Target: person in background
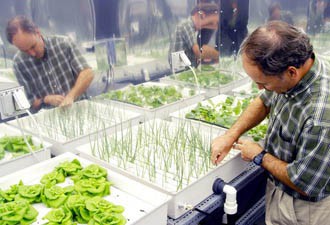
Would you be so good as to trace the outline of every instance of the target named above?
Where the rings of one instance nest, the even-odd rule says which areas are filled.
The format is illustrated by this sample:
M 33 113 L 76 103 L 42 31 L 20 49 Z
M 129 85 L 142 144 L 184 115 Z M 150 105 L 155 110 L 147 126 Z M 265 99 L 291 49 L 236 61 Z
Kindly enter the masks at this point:
M 75 44 L 69 38 L 53 36 L 49 37 L 42 35 L 39 29 L 31 20 L 24 16 L 17 16 L 8 21 L 6 32 L 8 41 L 19 49 L 14 58 L 13 66 L 16 77 L 20 85 L 24 86 L 29 102 L 30 100 L 32 110 L 37 111 L 41 108 L 45 107 L 66 106 L 70 105 L 76 100 L 82 99 L 86 97 L 85 92 L 92 81 L 94 76 L 92 71 Z
M 249 17 L 249 0 L 221 0 L 220 30 L 219 35 L 220 39 L 219 49 L 221 53 L 221 56 L 233 56 L 237 55 L 240 46 L 245 37 L 247 36 L 248 32 L 247 26 Z
M 324 31 L 325 19 L 325 11 L 328 3 L 324 0 L 310 0 L 309 3 L 308 12 L 307 31 L 309 34 L 313 34 L 313 35 Z
M 176 28 L 175 34 L 174 41 L 171 45 L 170 49 L 170 53 L 183 50 L 192 63 L 192 66 L 197 67 L 200 61 L 204 59 L 218 60 L 219 56 L 219 52 L 212 46 L 205 44 L 199 48 L 197 41 L 197 32 L 204 28 L 208 29 L 217 30 L 218 28 L 219 17 L 218 10 L 218 5 L 214 3 L 199 3 L 191 12 L 191 16 L 186 20 L 180 23 Z
M 313 48 L 307 35 L 299 29 L 282 21 L 271 21 L 255 30 L 245 39 L 240 48 L 242 56 L 244 70 L 250 77 L 264 92 L 253 101 L 229 130 L 225 134 L 214 139 L 211 148 L 211 161 L 217 165 L 228 153 L 233 148 L 241 151 L 242 160 L 252 161 L 258 166 L 262 166 L 269 174 L 266 190 L 266 224 L 308 224 L 312 225 L 327 224 L 330 216 L 330 108 L 330 77 L 324 65 L 314 54 Z M 269 116 L 269 127 L 263 145 L 241 138 L 244 133 L 264 120 Z
M 268 9 L 269 14 L 268 21 L 279 20 L 285 21 L 287 23 L 291 25 L 295 25 L 294 24 L 292 17 L 292 14 L 288 11 L 282 10 L 281 7 L 280 3 L 276 2 L 272 2 Z

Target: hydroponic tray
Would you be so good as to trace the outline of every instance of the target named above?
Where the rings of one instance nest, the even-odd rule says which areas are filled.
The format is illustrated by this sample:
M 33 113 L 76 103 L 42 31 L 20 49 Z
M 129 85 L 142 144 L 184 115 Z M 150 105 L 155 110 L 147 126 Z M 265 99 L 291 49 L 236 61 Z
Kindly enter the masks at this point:
M 10 173 L 24 168 L 30 165 L 46 160 L 50 158 L 50 147 L 51 147 L 50 143 L 45 142 L 34 136 L 32 136 L 32 141 L 34 144 L 39 146 L 42 142 L 43 147 L 39 150 L 35 151 L 32 155 L 32 153 L 26 153 L 26 154 L 15 157 L 11 152 L 5 151 L 5 153 L 4 158 L 0 159 L 0 177 Z M 5 124 L 0 124 L 0 137 L 7 136 L 22 136 L 22 132 L 18 129 L 12 127 Z M 23 135 L 27 135 L 26 133 Z
M 122 205 L 125 209 L 123 215 L 127 220 L 127 225 L 149 225 L 153 224 L 166 225 L 167 217 L 167 202 L 170 197 L 148 186 L 130 179 L 127 177 L 115 171 L 107 169 L 108 175 L 108 179 L 112 183 L 111 188 L 111 195 L 103 197 L 116 205 Z M 71 161 L 74 159 L 78 159 L 83 167 L 91 164 L 92 162 L 70 153 L 66 153 L 34 165 L 1 178 L 0 179 L 0 188 L 4 190 L 17 183 L 22 180 L 25 185 L 40 184 L 40 180 L 43 175 L 52 171 L 59 164 L 66 161 Z M 39 213 L 37 220 L 33 225 L 41 224 L 45 224 L 46 220 L 41 219 L 51 210 L 41 203 L 33 204 L 33 206 Z M 72 184 L 72 181 L 67 178 L 64 184 Z
M 57 155 L 67 151 L 73 151 L 76 144 L 86 143 L 93 139 L 97 138 L 99 132 L 105 132 L 109 133 L 126 126 L 138 123 L 140 120 L 141 114 L 115 106 L 111 103 L 107 104 L 103 104 L 93 101 L 85 100 L 74 103 L 71 107 L 62 108 L 58 107 L 53 109 L 42 111 L 34 115 L 35 121 L 29 117 L 20 118 L 19 121 L 24 130 L 34 134 L 40 134 L 49 142 L 53 144 L 52 149 L 52 154 Z M 8 123 L 15 126 L 19 125 L 17 121 L 12 121 Z M 36 121 L 38 125 L 37 127 L 35 122 Z
M 153 107 L 148 105 L 143 106 L 135 105 L 129 101 L 125 102 L 117 100 L 112 100 L 105 98 L 107 97 L 98 96 L 97 99 L 101 99 L 101 102 L 106 103 L 110 102 L 115 105 L 126 110 L 131 110 L 138 113 L 142 114 L 145 120 L 159 118 L 166 118 L 170 113 L 182 108 L 203 100 L 205 92 L 201 91 L 198 91 L 194 89 L 184 87 L 180 87 L 177 85 L 173 85 L 164 83 L 154 82 L 148 82 L 134 86 L 129 86 L 122 89 L 119 91 L 127 91 L 131 88 L 137 89 L 146 87 L 147 88 L 151 88 L 153 87 L 162 89 L 172 87 L 180 93 L 182 97 L 178 100 L 171 102 L 167 103 L 167 99 L 159 99 L 159 101 L 165 103 L 161 105 Z M 145 98 L 145 96 L 139 96 L 137 95 L 133 97 L 141 98 Z M 174 97 L 172 96 L 167 96 L 167 98 Z M 166 94 L 163 95 L 166 96 Z
M 77 151 L 80 155 L 96 162 L 106 167 L 117 170 L 129 177 L 158 190 L 172 197 L 168 204 L 168 216 L 175 219 L 186 213 L 190 209 L 184 206 L 195 206 L 213 193 L 212 186 L 215 179 L 219 177 L 228 182 L 241 173 L 246 168 L 247 163 L 242 160 L 237 150 L 232 150 L 222 162 L 217 166 L 212 165 L 210 161 L 210 142 L 225 130 L 204 124 L 191 123 L 188 121 L 182 121 L 178 123 L 169 122 L 164 120 L 155 119 L 123 130 L 120 132 L 99 139 L 94 142 L 77 147 Z
M 232 89 L 233 89 L 246 83 L 251 79 L 246 75 L 242 73 L 234 73 L 229 71 L 223 70 L 218 70 L 219 73 L 228 75 L 233 77 L 233 81 L 228 82 L 227 84 L 207 85 L 200 85 L 199 89 L 201 90 L 199 91 L 205 92 L 205 97 L 208 98 L 215 96 L 219 94 L 231 93 Z M 187 87 L 198 89 L 198 87 L 194 79 L 191 83 L 189 82 L 182 81 L 177 78 L 180 74 L 174 74 L 176 75 L 165 76 L 167 77 L 160 78 L 160 82 L 176 85 L 181 85 Z M 206 74 L 211 72 L 206 72 L 204 70 L 205 75 Z M 214 72 L 216 71 L 211 71 Z M 198 73 L 197 76 L 198 78 Z
M 195 104 L 179 110 L 170 114 L 170 120 L 173 121 L 189 120 L 193 123 L 203 123 L 210 124 L 227 129 L 231 127 L 241 114 L 248 105 L 251 100 L 254 96 L 232 96 L 221 94 L 209 99 L 203 101 L 197 104 Z M 253 128 L 246 133 L 246 137 L 262 143 L 263 140 L 266 134 L 268 120 L 266 119 L 257 126 Z

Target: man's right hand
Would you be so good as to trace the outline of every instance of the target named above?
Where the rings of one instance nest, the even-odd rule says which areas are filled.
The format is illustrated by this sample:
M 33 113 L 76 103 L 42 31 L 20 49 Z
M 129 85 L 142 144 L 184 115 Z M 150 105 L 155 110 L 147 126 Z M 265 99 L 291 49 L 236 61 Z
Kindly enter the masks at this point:
M 49 105 L 55 106 L 59 106 L 63 101 L 65 97 L 66 96 L 60 95 L 48 95 L 44 97 L 44 102 Z
M 226 135 L 219 136 L 212 141 L 211 148 L 211 159 L 212 163 L 216 165 L 220 163 L 225 157 L 231 149 L 236 140 L 232 137 L 228 135 L 224 134 Z

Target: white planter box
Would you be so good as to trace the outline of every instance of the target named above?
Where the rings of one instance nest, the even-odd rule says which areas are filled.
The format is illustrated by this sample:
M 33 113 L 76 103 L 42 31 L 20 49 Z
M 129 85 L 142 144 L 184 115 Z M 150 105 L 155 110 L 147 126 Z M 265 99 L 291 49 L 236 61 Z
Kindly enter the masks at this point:
M 142 225 L 153 224 L 166 225 L 167 221 L 167 202 L 170 197 L 147 186 L 133 180 L 113 170 L 108 170 L 108 178 L 113 184 L 111 187 L 111 194 L 104 198 L 117 205 L 122 205 L 125 209 L 123 214 L 127 220 L 127 225 Z M 74 159 L 78 159 L 84 168 L 92 162 L 82 158 L 81 158 L 71 153 L 65 153 L 56 157 L 34 165 L 1 178 L 0 179 L 0 189 L 6 189 L 10 187 L 10 185 L 17 184 L 21 179 L 25 185 L 37 184 L 43 175 L 50 172 L 60 163 L 66 161 L 71 161 Z M 38 220 L 33 225 L 43 224 L 47 221 L 41 219 L 51 209 L 46 207 L 44 204 L 34 204 L 33 206 L 39 211 Z M 67 178 L 67 183 L 73 182 L 68 179 Z
M 250 79 L 249 77 L 243 74 L 239 73 L 236 73 L 232 75 L 235 76 L 233 81 L 226 84 L 215 87 L 200 86 L 200 91 L 205 92 L 205 97 L 208 98 L 221 94 L 229 93 L 236 87 L 246 84 Z M 169 75 L 171 76 L 164 77 L 160 79 L 160 82 L 162 82 L 175 85 L 181 85 L 186 87 L 195 88 L 196 90 L 197 86 L 196 83 L 191 83 L 175 79 L 175 75 Z M 220 70 L 219 72 L 222 73 L 227 74 L 231 74 L 231 72 L 229 71 Z M 203 73 L 208 73 L 207 71 Z
M 99 133 L 110 133 L 132 124 L 137 124 L 140 120 L 141 115 L 135 112 L 117 107 L 110 103 L 106 105 L 93 101 L 84 100 L 74 103 L 71 107 L 65 108 L 56 108 L 42 111 L 34 115 L 39 127 L 36 127 L 36 125 L 30 117 L 24 117 L 19 119 L 20 122 L 24 130 L 37 135 L 39 129 L 42 136 L 49 142 L 53 144 L 52 149 L 52 154 L 57 155 L 68 151 L 72 152 L 77 144 L 87 143 L 91 140 L 93 140 L 98 137 Z M 8 123 L 15 126 L 19 126 L 15 120 Z
M 228 182 L 240 174 L 246 168 L 247 163 L 242 160 L 237 150 L 232 150 L 218 167 L 210 165 L 210 159 L 209 152 L 202 153 L 203 150 L 197 149 L 193 155 L 188 152 L 189 142 L 178 142 L 177 149 L 171 148 L 175 138 L 180 135 L 177 131 L 177 124 L 156 119 L 125 130 L 120 133 L 114 134 L 109 136 L 105 139 L 110 149 L 103 149 L 102 145 L 103 140 L 98 140 L 93 143 L 83 145 L 78 147 L 77 151 L 80 155 L 111 169 L 117 170 L 129 177 L 158 190 L 172 197 L 168 204 L 168 216 L 175 219 L 179 217 L 188 211 L 183 205 L 195 206 L 213 193 L 212 186 L 215 179 L 219 177 Z M 185 132 L 181 134 L 187 139 L 196 138 L 196 140 L 202 140 L 194 136 L 195 132 L 202 134 L 206 144 L 210 144 L 211 140 L 223 132 L 225 130 L 211 126 L 195 123 L 190 126 L 188 121 L 185 121 Z M 125 153 L 127 156 L 128 147 L 117 154 L 112 152 L 111 145 L 121 146 L 121 144 L 112 140 L 125 140 L 132 137 L 132 149 L 140 149 L 137 140 L 141 139 L 145 147 L 137 152 L 137 159 L 133 162 L 129 162 L 129 159 L 125 159 Z M 149 138 L 142 137 L 138 134 L 139 129 L 147 129 Z M 167 126 L 169 129 L 167 135 L 165 130 L 160 129 Z M 162 152 L 160 146 L 165 146 Z M 172 142 L 169 137 L 173 138 Z M 194 159 L 189 158 L 191 155 Z M 155 144 L 161 142 L 159 145 Z M 173 152 L 169 151 L 170 148 Z M 164 164 L 169 163 L 167 166 Z
M 128 102 L 116 101 L 117 100 L 103 99 L 99 101 L 105 103 L 112 102 L 110 103 L 126 110 L 131 110 L 140 114 L 143 115 L 144 120 L 159 118 L 163 119 L 164 118 L 168 117 L 169 114 L 183 107 L 186 107 L 190 105 L 203 100 L 205 92 L 201 91 L 198 94 L 198 91 L 194 89 L 196 95 L 190 96 L 189 93 L 192 89 L 187 88 L 183 88 L 181 92 L 183 98 L 175 102 L 160 106 L 161 107 L 154 108 L 137 106 Z M 152 82 L 147 82 L 136 86 L 144 85 L 142 86 L 149 87 L 154 86 L 159 87 L 163 87 L 174 86 L 178 89 L 179 87 L 176 85 L 172 85 L 164 83 Z M 126 91 L 124 90 L 129 88 L 125 87 L 122 91 Z
M 50 158 L 50 144 L 46 142 L 43 142 L 43 144 L 44 148 L 34 152 L 34 154 L 30 153 L 28 153 L 18 157 L 13 157 L 12 153 L 5 151 L 5 155 L 3 159 L 0 160 L 0 177 L 15 171 L 22 169 L 26 167 L 42 161 L 46 160 Z M 9 126 L 5 124 L 0 124 L 0 137 L 2 137 L 6 135 L 9 136 L 21 136 L 22 134 L 19 130 Z M 41 142 L 39 138 L 32 136 L 32 140 L 35 145 L 40 145 Z

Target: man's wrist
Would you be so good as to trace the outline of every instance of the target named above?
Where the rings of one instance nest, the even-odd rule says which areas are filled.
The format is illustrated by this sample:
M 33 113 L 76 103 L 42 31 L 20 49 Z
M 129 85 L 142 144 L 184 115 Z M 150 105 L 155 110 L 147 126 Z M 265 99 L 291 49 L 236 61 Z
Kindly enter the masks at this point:
M 266 153 L 267 153 L 266 150 L 264 150 L 258 154 L 254 157 L 252 161 L 257 165 L 260 166 L 262 165 L 263 159 Z
M 40 108 L 42 108 L 46 106 L 47 104 L 45 101 L 46 96 L 45 96 L 41 98 L 40 101 Z

